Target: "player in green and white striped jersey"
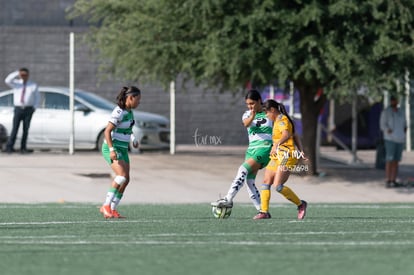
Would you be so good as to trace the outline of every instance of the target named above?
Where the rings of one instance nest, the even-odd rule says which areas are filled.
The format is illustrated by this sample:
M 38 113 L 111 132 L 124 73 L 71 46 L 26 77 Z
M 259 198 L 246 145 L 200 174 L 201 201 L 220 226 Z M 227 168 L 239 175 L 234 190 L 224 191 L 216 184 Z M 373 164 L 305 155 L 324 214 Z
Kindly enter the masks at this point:
M 130 170 L 130 166 L 128 154 L 128 148 L 130 140 L 133 140 L 133 145 L 136 149 L 138 147 L 138 143 L 134 138 L 132 132 L 132 128 L 135 122 L 132 110 L 139 105 L 141 97 L 141 93 L 139 89 L 133 86 L 129 87 L 123 87 L 117 97 L 118 106 L 115 107 L 112 113 L 107 126 L 104 132 L 105 140 L 102 146 L 102 153 L 106 161 L 110 164 L 112 169 L 116 175 L 107 193 L 105 202 L 100 209 L 105 218 L 123 218 L 116 209 L 122 197 L 126 187 L 129 182 L 130 178 L 129 174 Z
M 249 140 L 249 145 L 245 155 L 245 161 L 239 168 L 237 174 L 232 183 L 225 197 L 215 202 L 210 203 L 212 206 L 223 207 L 232 207 L 234 198 L 246 180 L 248 194 L 257 210 L 260 210 L 260 193 L 255 184 L 255 180 L 258 170 L 265 167 L 269 161 L 269 156 L 272 145 L 272 129 L 273 123 L 267 118 L 265 113 L 262 108 L 262 101 L 260 93 L 256 90 L 251 90 L 245 95 L 245 100 L 248 110 L 243 114 L 242 119 L 243 124 L 247 129 Z

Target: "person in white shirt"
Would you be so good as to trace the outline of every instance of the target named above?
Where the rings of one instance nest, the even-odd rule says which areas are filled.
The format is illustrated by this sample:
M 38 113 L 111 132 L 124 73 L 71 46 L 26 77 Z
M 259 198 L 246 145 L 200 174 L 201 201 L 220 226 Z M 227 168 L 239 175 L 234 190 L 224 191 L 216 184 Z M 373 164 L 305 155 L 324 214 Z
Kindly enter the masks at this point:
M 26 68 L 22 68 L 11 73 L 5 79 L 6 86 L 7 85 L 13 89 L 14 114 L 12 130 L 6 146 L 6 152 L 11 153 L 15 152 L 14 147 L 18 131 L 20 126 L 20 122 L 23 122 L 23 131 L 20 149 L 22 153 L 28 153 L 32 150 L 28 150 L 26 145 L 28 136 L 28 133 L 32 116 L 39 102 L 39 97 L 38 86 L 35 82 L 29 81 L 29 70 Z
M 380 117 L 380 127 L 383 133 L 384 142 L 386 155 L 385 154 L 386 167 L 385 165 L 386 187 L 388 188 L 393 187 L 397 187 L 402 186 L 396 180 L 398 173 L 398 166 L 400 161 L 402 157 L 402 153 L 405 141 L 405 136 L 407 128 L 405 116 L 402 110 L 398 106 L 398 99 L 394 96 L 390 96 L 390 106 L 384 109 Z

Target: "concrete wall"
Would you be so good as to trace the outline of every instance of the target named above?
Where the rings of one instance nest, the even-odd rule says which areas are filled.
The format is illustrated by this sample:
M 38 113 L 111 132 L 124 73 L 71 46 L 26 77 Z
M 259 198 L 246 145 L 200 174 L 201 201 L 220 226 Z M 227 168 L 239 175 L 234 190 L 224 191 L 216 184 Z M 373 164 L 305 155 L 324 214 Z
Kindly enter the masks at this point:
M 22 0 L 18 1 L 12 0 L 0 0 L 0 25 L 7 26 L 86 26 L 86 23 L 82 19 L 68 20 L 66 17 L 65 10 L 70 7 L 75 3 L 75 0 Z
M 72 4 L 74 0 L 27 0 L 23 1 L 5 0 L 0 0 L 0 79 L 4 79 L 8 73 L 21 67 L 27 67 L 31 72 L 31 79 L 42 85 L 57 86 L 68 86 L 69 78 L 69 34 L 72 30 L 76 34 L 75 61 L 76 66 L 75 75 L 76 88 L 87 90 L 109 99 L 114 100 L 121 86 L 133 84 L 137 85 L 143 90 L 143 99 L 139 109 L 164 115 L 169 117 L 169 93 L 159 85 L 142 85 L 114 78 L 109 75 L 101 75 L 98 71 L 98 61 L 89 48 L 81 41 L 87 30 L 86 26 L 81 20 L 72 22 L 66 20 L 64 11 L 66 7 Z M 246 130 L 241 126 L 241 116 L 245 109 L 244 95 L 233 96 L 231 93 L 219 94 L 211 90 L 206 92 L 189 84 L 184 92 L 177 84 L 176 105 L 176 138 L 177 144 L 188 144 L 211 145 L 240 145 L 247 144 Z M 9 89 L 2 80 L 0 90 Z M 198 135 L 197 142 L 194 135 Z

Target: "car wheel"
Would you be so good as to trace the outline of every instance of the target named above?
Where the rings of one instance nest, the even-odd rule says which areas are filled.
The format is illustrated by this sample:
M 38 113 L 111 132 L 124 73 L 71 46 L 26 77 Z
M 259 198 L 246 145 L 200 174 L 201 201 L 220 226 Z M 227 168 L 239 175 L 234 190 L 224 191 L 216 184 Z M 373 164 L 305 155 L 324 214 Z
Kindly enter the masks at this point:
M 97 141 L 97 145 L 96 147 L 100 153 L 102 150 L 102 145 L 104 141 L 105 137 L 104 136 L 104 131 L 102 131 L 99 135 Z

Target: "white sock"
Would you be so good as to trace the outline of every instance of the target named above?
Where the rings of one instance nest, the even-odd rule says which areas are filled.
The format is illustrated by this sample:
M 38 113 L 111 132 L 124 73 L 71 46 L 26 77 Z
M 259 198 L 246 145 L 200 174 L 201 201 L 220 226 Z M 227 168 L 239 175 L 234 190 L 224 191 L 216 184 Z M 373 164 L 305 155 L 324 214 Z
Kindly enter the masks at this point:
M 119 204 L 122 198 L 122 195 L 118 194 L 117 196 L 116 194 L 111 202 L 111 209 L 113 210 L 117 209 L 116 208 Z
M 106 197 L 106 199 L 104 205 L 108 205 L 111 204 L 111 203 L 113 200 L 115 196 L 115 192 L 111 190 L 112 191 L 108 191 Z
M 248 173 L 248 170 L 242 165 L 241 165 L 238 170 L 237 174 L 231 185 L 225 198 L 229 201 L 231 202 L 238 192 L 242 187 L 244 183 Z
M 255 184 L 255 178 L 249 178 L 247 179 L 246 180 L 247 185 L 247 189 L 250 199 L 251 197 L 252 202 L 257 210 L 260 211 L 260 202 L 261 204 L 260 197 L 260 193 Z

